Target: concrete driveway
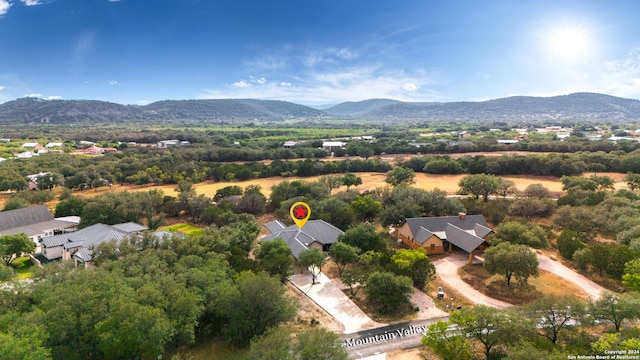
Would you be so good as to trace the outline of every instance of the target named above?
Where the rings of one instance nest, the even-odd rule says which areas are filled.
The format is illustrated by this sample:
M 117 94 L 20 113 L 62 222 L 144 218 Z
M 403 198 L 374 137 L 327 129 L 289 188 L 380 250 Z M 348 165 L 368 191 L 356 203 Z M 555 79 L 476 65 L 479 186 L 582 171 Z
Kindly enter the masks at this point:
M 349 334 L 364 330 L 371 329 L 387 325 L 387 324 L 375 322 L 370 318 L 345 295 L 325 274 L 321 273 L 317 276 L 315 284 L 312 284 L 312 275 L 308 273 L 306 274 L 293 275 L 288 279 L 298 288 L 338 321 L 344 325 L 344 333 Z
M 433 263 L 436 268 L 436 272 L 442 281 L 446 282 L 450 286 L 455 289 L 474 303 L 500 308 L 506 308 L 514 305 L 487 296 L 476 290 L 473 287 L 462 280 L 458 273 L 458 269 L 468 263 L 468 256 L 460 253 L 453 253 L 446 257 L 435 261 Z M 479 261 L 475 258 L 474 261 Z
M 587 293 L 592 299 L 597 300 L 606 289 L 589 279 L 569 268 L 565 266 L 559 261 L 555 261 L 542 254 L 537 254 L 540 269 L 547 271 L 565 279 L 579 287 Z

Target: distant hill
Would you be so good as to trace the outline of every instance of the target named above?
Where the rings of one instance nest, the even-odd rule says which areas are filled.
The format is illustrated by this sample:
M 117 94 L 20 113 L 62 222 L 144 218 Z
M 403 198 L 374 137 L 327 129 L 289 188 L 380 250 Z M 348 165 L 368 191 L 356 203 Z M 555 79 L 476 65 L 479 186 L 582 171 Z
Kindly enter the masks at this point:
M 88 100 L 44 100 L 36 98 L 23 98 L 0 104 L 0 124 L 31 123 L 47 123 L 62 124 L 83 122 L 100 123 L 143 122 L 186 120 L 199 121 L 211 121 L 220 122 L 225 121 L 282 120 L 291 118 L 298 119 L 303 118 L 307 119 L 326 116 L 325 112 L 305 106 L 283 101 L 278 101 L 243 99 L 201 100 L 168 100 L 156 102 L 145 106 L 124 105 L 100 101 Z
M 518 96 L 478 102 L 404 102 L 387 99 L 374 99 L 357 102 L 345 102 L 323 110 L 283 101 L 242 99 L 198 100 L 168 100 L 156 102 L 145 106 L 124 105 L 94 100 L 45 100 L 34 98 L 24 98 L 0 104 L 0 124 L 39 123 L 65 124 L 74 123 L 110 123 L 178 121 L 244 122 L 256 121 L 280 121 L 288 119 L 302 119 L 311 120 L 325 118 L 366 120 L 375 121 L 411 121 L 416 120 L 439 121 L 515 121 L 582 120 L 640 120 L 640 101 L 592 93 L 577 93 L 568 95 L 549 97 L 536 97 Z
M 592 93 L 576 93 L 568 95 L 549 97 L 538 97 L 518 96 L 478 102 L 398 102 L 391 100 L 370 100 L 354 103 L 349 102 L 340 104 L 324 110 L 328 113 L 351 118 L 379 120 L 416 120 L 449 121 L 471 120 L 478 121 L 514 121 L 575 120 L 597 119 L 604 120 L 640 120 L 640 101 Z

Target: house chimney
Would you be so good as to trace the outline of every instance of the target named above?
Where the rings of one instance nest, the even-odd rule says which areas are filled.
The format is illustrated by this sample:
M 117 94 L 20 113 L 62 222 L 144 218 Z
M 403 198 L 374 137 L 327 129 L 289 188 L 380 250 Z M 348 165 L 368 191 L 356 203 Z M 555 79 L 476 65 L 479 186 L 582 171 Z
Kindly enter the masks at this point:
M 460 219 L 464 221 L 466 218 L 466 213 L 462 212 L 458 212 L 460 213 L 458 215 Z

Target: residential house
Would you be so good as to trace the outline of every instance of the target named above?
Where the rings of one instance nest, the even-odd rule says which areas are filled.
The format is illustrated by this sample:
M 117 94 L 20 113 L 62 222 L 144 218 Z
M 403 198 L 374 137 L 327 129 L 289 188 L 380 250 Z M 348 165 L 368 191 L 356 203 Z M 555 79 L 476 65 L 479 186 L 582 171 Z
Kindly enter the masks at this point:
M 104 149 L 94 145 L 92 145 L 92 146 L 86 149 L 80 151 L 82 152 L 89 155 L 99 155 L 104 153 Z
M 64 143 L 60 142 L 50 142 L 45 145 L 46 148 L 63 147 L 64 147 Z
M 336 242 L 339 235 L 343 234 L 343 231 L 332 225 L 322 220 L 308 220 L 301 229 L 294 225 L 286 227 L 282 222 L 278 221 L 270 222 L 264 225 L 271 234 L 262 238 L 261 241 L 268 241 L 280 238 L 286 242 L 287 246 L 291 249 L 293 257 L 298 261 L 299 255 L 303 250 L 311 248 L 316 248 L 324 251 L 328 251 L 331 245 Z
M 0 235 L 11 235 L 24 233 L 37 245 L 35 253 L 40 252 L 40 240 L 45 237 L 52 236 L 76 230 L 79 221 L 72 218 L 54 218 L 45 205 L 24 208 L 0 212 Z
M 295 141 L 285 141 L 283 147 L 286 148 L 292 148 L 298 145 L 301 142 Z
M 346 142 L 338 141 L 324 141 L 322 147 L 323 149 L 327 151 L 332 152 L 336 150 L 344 148 L 346 146 Z
M 87 265 L 92 259 L 93 249 L 101 243 L 109 241 L 120 241 L 128 237 L 140 234 L 149 228 L 136 223 L 130 222 L 116 225 L 95 224 L 74 232 L 45 237 L 41 239 L 42 249 L 42 253 L 47 260 L 53 260 L 58 259 L 67 260 L 72 259 L 76 261 L 76 264 L 81 263 Z
M 396 230 L 397 239 L 413 249 L 424 248 L 428 254 L 441 254 L 447 251 L 452 252 L 454 248 L 461 249 L 469 254 L 469 259 L 470 263 L 473 256 L 473 251 L 484 245 L 486 237 L 492 232 L 482 215 L 468 215 L 461 213 L 457 216 L 428 217 L 418 218 L 408 218 L 405 223 Z

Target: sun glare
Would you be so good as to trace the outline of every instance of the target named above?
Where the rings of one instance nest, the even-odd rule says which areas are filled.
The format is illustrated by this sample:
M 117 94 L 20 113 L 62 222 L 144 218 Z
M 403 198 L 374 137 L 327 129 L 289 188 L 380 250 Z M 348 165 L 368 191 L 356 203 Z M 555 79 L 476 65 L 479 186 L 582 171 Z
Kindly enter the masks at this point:
M 566 26 L 564 27 L 552 30 L 548 39 L 552 54 L 557 58 L 567 61 L 576 61 L 584 58 L 588 56 L 591 49 L 591 45 L 588 32 L 584 29 L 579 27 L 570 27 Z

